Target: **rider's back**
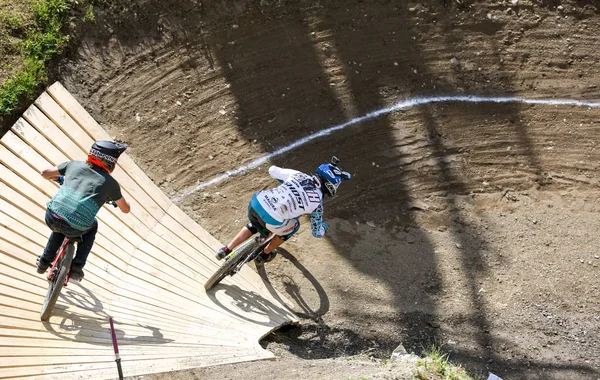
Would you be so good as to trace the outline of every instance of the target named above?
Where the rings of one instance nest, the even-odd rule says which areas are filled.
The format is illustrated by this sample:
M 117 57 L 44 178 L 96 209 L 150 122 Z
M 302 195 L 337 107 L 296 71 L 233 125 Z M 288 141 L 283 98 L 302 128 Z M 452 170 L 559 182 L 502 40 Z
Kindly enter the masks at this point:
M 322 202 L 323 194 L 315 181 L 314 177 L 295 170 L 282 168 L 272 165 L 269 169 L 269 173 L 272 177 L 284 182 L 281 185 L 273 189 L 261 191 L 257 194 L 257 198 L 262 207 L 274 218 L 279 221 L 289 220 L 304 214 L 308 214 L 314 211 Z
M 121 193 L 119 184 L 109 173 L 101 169 L 92 168 L 85 161 L 69 161 L 59 165 L 58 168 L 61 172 L 64 171 L 64 183 L 60 188 L 58 192 L 48 203 L 48 208 L 61 217 L 70 225 L 74 228 L 81 230 L 89 229 L 94 223 L 96 214 L 105 202 L 109 199 L 117 199 L 121 198 Z

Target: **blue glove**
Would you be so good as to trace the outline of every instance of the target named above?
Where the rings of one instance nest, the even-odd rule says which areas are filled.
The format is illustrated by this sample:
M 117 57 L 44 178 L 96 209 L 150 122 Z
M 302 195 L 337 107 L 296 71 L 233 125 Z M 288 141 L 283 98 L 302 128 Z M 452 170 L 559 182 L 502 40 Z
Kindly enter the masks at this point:
M 61 185 L 65 184 L 64 183 L 64 176 L 60 175 L 55 181 Z
M 327 223 L 323 222 L 322 223 L 322 227 L 324 228 L 325 232 L 327 232 L 329 228 Z

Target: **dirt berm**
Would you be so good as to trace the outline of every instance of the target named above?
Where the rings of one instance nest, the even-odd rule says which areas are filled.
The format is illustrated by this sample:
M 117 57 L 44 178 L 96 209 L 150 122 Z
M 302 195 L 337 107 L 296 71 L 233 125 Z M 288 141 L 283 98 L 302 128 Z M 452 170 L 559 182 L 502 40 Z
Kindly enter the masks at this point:
M 600 152 L 600 109 L 568 101 L 600 102 L 600 6 L 597 1 L 520 0 L 374 1 L 241 1 L 143 0 L 95 8 L 95 21 L 83 25 L 56 76 L 112 135 L 128 144 L 135 160 L 172 198 L 216 177 L 313 134 L 404 101 L 426 98 L 422 103 L 353 123 L 274 157 L 270 163 L 310 172 L 335 153 L 355 178 L 341 186 L 339 196 L 325 203 L 325 217 L 331 228 L 325 239 L 313 239 L 307 222 L 263 274 L 294 302 L 303 324 L 277 332 L 266 338 L 263 345 L 280 356 L 276 362 L 245 364 L 164 376 L 191 378 L 270 379 L 374 377 L 376 373 L 351 372 L 366 357 L 385 359 L 399 343 L 415 353 L 436 343 L 475 376 L 487 376 L 488 370 L 506 379 L 600 379 L 600 234 L 598 179 Z M 178 202 L 187 213 L 222 241 L 228 241 L 246 220 L 246 206 L 252 193 L 275 184 L 264 165 L 196 191 Z M 437 101 L 435 96 L 482 96 L 481 102 Z M 501 103 L 488 101 L 493 97 L 518 97 Z M 550 104 L 526 102 L 536 99 L 556 101 Z

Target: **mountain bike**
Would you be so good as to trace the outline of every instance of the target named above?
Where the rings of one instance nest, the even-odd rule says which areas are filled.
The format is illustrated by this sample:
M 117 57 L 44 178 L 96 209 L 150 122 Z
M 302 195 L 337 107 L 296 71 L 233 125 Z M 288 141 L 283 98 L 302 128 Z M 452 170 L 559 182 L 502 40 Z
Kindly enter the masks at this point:
M 253 237 L 247 240 L 225 257 L 225 261 L 221 266 L 208 280 L 204 285 L 205 290 L 209 290 L 219 283 L 227 276 L 232 276 L 239 272 L 245 264 L 254 260 L 264 249 L 270 242 L 275 235 L 276 234 L 272 234 L 267 239 L 260 236 Z

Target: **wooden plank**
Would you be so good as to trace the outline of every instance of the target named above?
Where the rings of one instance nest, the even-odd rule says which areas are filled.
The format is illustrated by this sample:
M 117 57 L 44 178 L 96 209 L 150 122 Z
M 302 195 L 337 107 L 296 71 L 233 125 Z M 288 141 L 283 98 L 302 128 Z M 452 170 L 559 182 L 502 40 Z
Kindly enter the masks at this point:
M 44 180 L 40 175 L 35 175 L 31 178 L 24 179 L 20 177 L 3 165 L 0 165 L 0 177 L 4 183 L 15 191 L 18 191 L 19 195 L 27 198 L 44 209 L 46 203 L 49 199 L 49 195 L 45 193 L 40 192 L 40 187 L 44 187 L 49 193 L 57 187 L 50 185 L 50 181 Z M 147 233 L 150 232 L 144 226 L 140 225 L 134 220 L 130 221 L 131 228 L 126 224 L 122 224 L 120 220 L 116 219 L 114 215 L 106 212 L 106 207 L 99 212 L 98 217 L 101 220 L 105 219 L 105 224 L 118 227 L 112 232 L 121 235 L 122 239 L 117 237 L 113 237 L 124 249 L 128 249 L 132 252 L 135 246 L 139 244 L 142 240 L 140 236 L 135 233 L 136 230 Z M 25 165 L 5 149 L 0 147 L 0 154 L 5 154 L 2 160 L 20 164 L 14 170 L 27 170 Z M 33 182 L 34 189 L 29 189 Z
M 55 166 L 65 161 L 65 155 L 61 152 L 52 144 L 30 124 L 23 119 L 19 119 L 10 131 L 24 141 L 40 155 L 46 159 L 50 164 L 51 166 Z M 6 141 L 8 136 L 5 135 L 1 141 Z
M 25 260 L 26 259 L 32 259 L 36 257 L 34 252 L 41 252 L 45 246 L 36 243 L 24 236 L 18 234 L 4 227 L 0 227 L 0 250 L 7 253 L 12 256 L 14 254 L 17 258 Z M 28 256 L 21 256 L 26 255 Z
M 87 154 L 76 145 L 72 140 L 68 139 L 62 131 L 36 107 L 32 106 L 24 112 L 23 117 L 32 126 L 49 141 L 53 143 L 56 148 L 69 160 L 80 160 L 85 161 L 87 158 Z
M 177 330 L 169 329 L 161 325 L 140 325 L 136 328 L 136 321 L 115 324 L 115 330 L 118 334 L 120 345 L 125 346 L 137 346 L 137 349 L 146 349 L 140 345 L 170 345 L 191 347 L 200 346 L 229 347 L 241 347 L 256 344 L 256 340 L 252 338 L 252 332 L 241 330 L 202 330 L 181 328 Z M 38 344 L 33 342 L 43 341 L 46 348 L 56 337 L 72 342 L 71 346 L 84 343 L 95 344 L 101 344 L 110 343 L 108 316 L 99 317 L 94 313 L 85 314 L 69 312 L 68 304 L 61 299 L 60 303 L 64 305 L 66 312 L 60 310 L 45 323 L 43 328 L 30 331 L 30 335 L 35 335 L 35 341 L 28 339 L 26 343 L 30 346 Z M 4 331 L 19 331 L 22 336 L 29 326 L 39 325 L 39 307 L 31 306 L 27 309 L 10 308 L 4 305 L 0 305 L 0 323 Z M 14 318 L 15 311 L 19 312 L 20 318 Z M 235 339 L 228 337 L 228 333 L 234 335 Z M 14 337 L 16 334 L 7 334 Z
M 2 224 L 7 223 L 17 225 L 17 230 L 9 230 L 5 232 L 0 227 L 0 249 L 10 255 L 14 254 L 15 251 L 20 250 L 24 252 L 18 256 L 29 265 L 29 262 L 34 263 L 37 256 L 42 253 L 48 238 L 38 233 L 34 233 L 22 235 L 17 231 L 27 231 L 27 227 L 19 227 L 20 225 L 17 220 L 12 219 L 0 212 L 0 219 Z M 107 256 L 112 256 L 103 248 L 99 245 L 95 244 L 90 257 L 98 256 L 89 262 L 86 270 L 95 275 L 102 275 L 98 278 L 108 279 L 107 278 L 115 277 L 111 273 L 124 274 L 125 263 L 112 259 L 106 261 Z M 30 240 L 38 245 L 22 245 L 16 244 L 16 240 L 11 238 L 12 234 L 16 234 Z M 114 266 L 115 263 L 121 263 L 122 269 Z M 97 285 L 99 281 L 91 281 Z M 44 224 L 43 229 L 47 229 Z M 1 227 L 9 228 L 4 225 Z M 28 268 L 23 270 L 30 270 Z
M 214 250 L 204 241 L 200 239 L 195 235 L 185 228 L 179 223 L 169 214 L 165 214 L 160 220 L 161 225 L 162 224 L 179 237 L 189 245 L 193 247 L 197 250 L 206 258 L 214 258 Z
M 189 352 L 197 348 L 206 348 L 213 349 L 214 344 L 191 343 L 175 343 L 171 342 L 167 343 L 151 342 L 137 340 L 134 342 L 119 342 L 119 349 L 122 356 L 127 356 L 130 352 L 135 353 L 144 352 L 160 354 L 163 350 L 163 346 L 168 344 L 169 350 L 175 354 Z M 46 347 L 62 349 L 78 350 L 104 350 L 104 346 L 112 345 L 112 337 L 106 333 L 104 338 L 99 338 L 94 342 L 85 342 L 73 340 L 67 340 L 63 338 L 52 335 L 45 338 L 45 344 L 41 351 Z M 36 345 L 36 340 L 39 339 L 39 333 L 29 332 L 31 335 L 30 339 L 23 339 L 22 337 L 8 336 L 2 336 L 2 342 L 0 349 L 7 349 L 11 347 L 26 348 L 31 349 L 40 347 Z M 224 345 L 219 347 L 225 347 L 238 348 L 250 346 L 249 343 L 243 344 L 239 344 Z M 142 342 L 144 343 L 143 352 L 139 347 Z
M 7 307 L 13 307 L 21 309 L 35 305 L 39 310 L 39 307 L 43 298 L 38 291 L 38 288 L 34 288 L 35 291 L 27 291 L 26 286 L 20 286 L 17 288 L 11 287 L 0 283 L 0 304 Z M 28 285 L 33 288 L 33 286 L 26 284 Z M 1 342 L 1 345 L 5 343 Z
M 20 196 L 28 199 L 35 203 L 41 208 L 43 209 L 49 198 L 45 195 L 38 190 L 40 189 L 32 188 L 30 189 L 31 185 L 12 171 L 4 166 L 5 165 L 0 165 L 0 178 L 4 184 L 10 187 L 14 190 L 18 192 Z M 21 191 L 25 189 L 27 191 Z
M 173 203 L 167 211 L 168 216 L 169 215 L 193 234 L 205 244 L 206 244 L 211 251 L 216 251 L 224 245 L 210 234 L 202 227 L 180 209 L 177 205 Z
M 196 368 L 211 365 L 217 365 L 262 359 L 273 359 L 272 354 L 258 348 L 243 350 L 222 350 L 211 355 L 187 358 L 183 361 L 175 359 L 156 359 L 149 361 L 123 361 L 123 371 L 129 376 L 143 375 L 149 373 L 169 372 L 178 369 Z M 2 370 L 3 378 L 9 378 L 26 377 L 30 379 L 110 379 L 116 376 L 115 360 L 111 362 L 91 363 L 68 366 L 68 371 L 65 366 L 41 367 L 22 367 L 16 369 Z
M 70 117 L 70 116 L 56 101 L 46 92 L 41 94 L 35 102 L 35 105 L 58 127 L 62 130 L 65 135 L 77 145 L 81 151 L 87 152 L 95 141 Z
M 150 265 L 146 264 L 142 261 L 133 258 L 132 264 L 128 273 L 148 282 L 152 281 L 152 285 L 158 287 L 152 292 L 159 295 L 162 290 L 170 292 L 172 294 L 169 298 L 171 307 L 180 307 L 182 310 L 186 308 L 186 305 L 190 306 L 196 304 L 205 308 L 206 312 L 212 308 L 220 314 L 221 310 L 215 306 L 213 302 L 208 300 L 203 291 L 198 287 L 189 289 L 193 284 L 189 285 L 178 281 L 176 277 L 169 279 L 157 270 L 155 276 L 147 271 L 137 269 L 135 266 L 150 268 L 154 268 Z M 177 303 L 179 299 L 181 303 L 178 305 Z
M 30 213 L 36 213 L 45 214 L 45 205 L 49 201 L 49 197 L 39 192 L 37 188 L 32 188 L 31 184 L 22 179 L 2 165 L 0 165 L 0 177 L 4 186 L 0 183 L 0 197 L 12 199 L 20 199 L 24 198 L 30 201 L 43 211 L 39 211 L 30 209 Z M 98 215 L 99 219 L 106 219 L 107 223 L 99 223 L 98 231 L 105 236 L 110 236 L 111 241 L 117 243 L 122 250 L 130 254 L 135 250 L 135 245 L 141 241 L 141 238 L 134 233 L 124 224 L 119 223 L 114 216 L 101 210 Z M 117 230 L 107 226 L 118 226 Z M 128 240 L 120 234 L 126 235 L 129 240 Z M 127 230 L 129 230 L 130 234 L 126 234 Z M 16 193 L 16 195 L 7 195 Z M 11 191 L 6 187 L 10 187 Z
M 5 215 L 9 215 L 13 219 L 35 230 L 38 234 L 47 238 L 50 234 L 50 230 L 46 227 L 45 223 L 41 219 L 42 215 L 38 215 L 37 217 L 33 217 L 32 215 L 25 212 L 21 209 L 8 202 L 4 199 L 0 197 L 0 209 Z M 8 220 L 4 222 L 9 225 L 13 223 Z
M 42 247 L 44 247 L 48 236 L 43 235 L 39 230 L 31 228 L 28 225 L 23 223 L 19 220 L 13 218 L 1 211 L 0 212 L 0 226 L 6 228 L 10 231 L 20 235 L 38 244 Z M 0 236 L 0 240 L 4 238 L 3 236 Z M 1 200 L 0 199 L 0 203 L 5 201 Z
M 21 178 L 30 182 L 43 193 L 49 196 L 55 193 L 59 185 L 56 182 L 47 180 L 42 177 L 39 172 L 15 155 L 4 146 L 0 145 L 0 161 L 2 164 Z
M 58 339 L 62 341 L 72 341 L 71 346 L 86 343 L 95 344 L 110 343 L 108 314 L 95 311 L 77 310 L 72 303 L 63 303 L 68 307 L 58 310 L 48 323 L 40 324 L 39 319 L 40 305 L 34 302 L 15 300 L 21 307 L 17 308 L 0 304 L 0 316 L 3 326 L 1 330 L 4 336 L 22 339 L 29 338 L 24 341 L 23 345 L 30 346 L 35 345 L 35 340 L 42 340 L 48 342 Z M 187 326 L 173 326 L 165 322 L 141 324 L 134 319 L 119 317 L 115 323 L 115 328 L 120 344 L 124 346 L 157 345 L 168 344 L 172 346 L 190 347 L 197 346 L 241 346 L 253 344 L 257 342 L 253 337 L 252 332 L 241 329 L 232 330 L 221 328 L 194 329 Z M 2 301 L 10 301 L 10 297 L 2 296 Z M 6 345 L 3 338 L 0 345 Z M 43 346 L 56 344 L 48 343 Z M 19 313 L 15 318 L 15 311 Z M 61 303 L 64 302 L 61 296 Z
M 159 236 L 167 240 L 178 249 L 183 252 L 189 252 L 188 261 L 193 263 L 197 261 L 208 268 L 207 278 L 222 264 L 215 259 L 212 252 L 205 253 L 203 254 L 197 251 L 200 240 L 196 237 L 191 235 L 188 231 L 175 223 L 170 215 L 166 215 L 165 218 L 161 219 L 161 223 L 156 226 L 154 230 Z M 237 275 L 233 281 L 242 283 L 246 289 L 264 289 L 264 286 L 256 273 L 246 266 L 242 268 L 242 271 Z M 172 228 L 178 231 L 178 234 L 174 237 L 172 231 L 163 225 L 163 221 Z M 230 281 L 228 278 L 223 281 L 226 283 Z M 203 244 L 204 250 L 207 245 Z M 180 237 L 182 234 L 185 238 Z

